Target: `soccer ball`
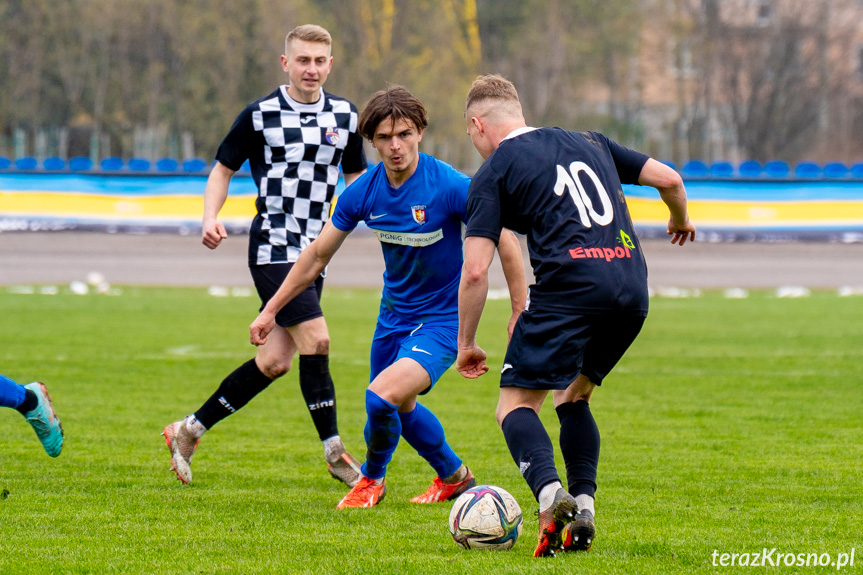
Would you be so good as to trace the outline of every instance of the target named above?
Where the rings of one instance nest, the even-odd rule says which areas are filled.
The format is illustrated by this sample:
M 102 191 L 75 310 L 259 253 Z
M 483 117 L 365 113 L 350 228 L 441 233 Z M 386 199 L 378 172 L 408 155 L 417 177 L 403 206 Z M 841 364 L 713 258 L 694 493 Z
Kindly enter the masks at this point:
M 449 516 L 449 530 L 456 543 L 467 549 L 486 549 L 505 550 L 511 548 L 516 542 L 522 530 L 522 512 L 519 505 L 513 496 L 502 488 L 489 485 L 479 485 L 462 493 L 454 503 Z

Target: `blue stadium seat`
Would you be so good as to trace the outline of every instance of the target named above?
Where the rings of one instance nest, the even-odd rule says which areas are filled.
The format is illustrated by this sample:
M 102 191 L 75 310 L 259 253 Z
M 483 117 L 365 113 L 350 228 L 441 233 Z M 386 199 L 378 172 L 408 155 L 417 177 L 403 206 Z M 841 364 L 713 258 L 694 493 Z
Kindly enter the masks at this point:
M 732 164 L 726 161 L 717 161 L 712 164 L 710 168 L 710 175 L 717 177 L 730 177 L 733 175 L 734 171 Z
M 852 178 L 859 178 L 863 179 L 863 163 L 856 163 L 851 166 L 850 170 Z
M 795 166 L 794 175 L 799 178 L 820 178 L 823 173 L 821 168 L 817 163 L 805 161 L 804 162 L 800 162 Z
M 673 169 L 677 172 L 677 168 L 673 161 L 665 160 L 661 160 L 660 162 Z
M 788 176 L 790 172 L 790 169 L 788 165 L 785 161 L 777 160 L 773 160 L 765 163 L 764 168 L 764 172 L 768 177 L 777 178 L 783 178 Z
M 15 160 L 15 167 L 20 170 L 33 170 L 37 168 L 38 163 L 35 157 L 24 156 Z
M 696 177 L 706 177 L 709 172 L 705 163 L 699 160 L 689 160 L 684 166 L 682 172 L 683 176 Z
M 175 159 L 169 158 L 162 158 L 157 162 L 156 167 L 158 171 L 163 172 L 176 172 L 178 169 L 178 163 Z
M 150 170 L 151 165 L 149 160 L 144 158 L 130 158 L 128 166 L 131 171 L 141 172 Z
M 842 178 L 847 176 L 849 172 L 848 167 L 844 163 L 838 162 L 832 162 L 825 164 L 823 172 L 826 178 Z
M 248 159 L 241 165 L 241 166 L 238 172 L 246 174 L 250 173 L 250 163 Z
M 798 162 L 796 166 L 794 166 L 794 176 L 800 178 L 819 178 L 824 175 L 824 172 L 819 165 L 814 162 Z
M 86 171 L 92 169 L 93 164 L 90 158 L 83 156 L 77 156 L 69 159 L 69 169 L 73 171 Z
M 11 160 L 10 159 L 6 157 L 0 156 L 0 170 L 4 170 L 9 169 L 12 164 Z
M 751 178 L 762 176 L 763 169 L 762 165 L 756 160 L 747 160 L 738 165 L 738 172 L 742 177 Z
M 182 172 L 198 172 L 202 171 L 206 169 L 207 165 L 202 159 L 196 158 L 185 160 L 182 164 Z
M 65 168 L 65 162 L 62 158 L 56 157 L 47 157 L 43 162 L 43 168 L 46 170 L 56 171 L 57 170 L 61 170 Z
M 100 164 L 100 168 L 105 171 L 115 171 L 122 170 L 124 166 L 124 162 L 122 158 L 118 157 L 109 157 L 101 160 Z

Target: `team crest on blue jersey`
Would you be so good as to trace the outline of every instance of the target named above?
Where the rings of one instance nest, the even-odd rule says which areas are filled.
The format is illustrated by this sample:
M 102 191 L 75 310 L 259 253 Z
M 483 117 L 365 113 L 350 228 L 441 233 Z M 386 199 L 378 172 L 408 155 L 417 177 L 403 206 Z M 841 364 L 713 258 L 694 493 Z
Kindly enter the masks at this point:
M 336 127 L 327 127 L 326 129 L 325 138 L 327 143 L 334 146 L 338 144 L 340 138 L 339 134 L 336 129 Z
M 419 224 L 424 224 L 426 221 L 426 205 L 415 205 L 411 207 L 411 208 L 414 221 Z

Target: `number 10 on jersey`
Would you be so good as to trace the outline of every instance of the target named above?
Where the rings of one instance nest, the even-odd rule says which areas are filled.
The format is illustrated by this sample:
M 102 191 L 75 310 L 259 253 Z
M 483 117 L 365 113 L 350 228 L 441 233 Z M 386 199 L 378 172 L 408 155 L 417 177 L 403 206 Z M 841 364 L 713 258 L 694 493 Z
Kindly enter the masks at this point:
M 583 162 L 578 161 L 570 163 L 569 170 L 557 164 L 557 178 L 553 192 L 558 196 L 562 196 L 564 191 L 568 191 L 579 213 L 581 223 L 586 227 L 592 227 L 591 220 L 601 226 L 605 226 L 612 222 L 614 216 L 612 203 L 605 188 L 592 168 Z M 599 214 L 595 211 L 593 203 L 579 177 L 580 172 L 585 173 L 594 184 L 602 206 L 603 213 Z

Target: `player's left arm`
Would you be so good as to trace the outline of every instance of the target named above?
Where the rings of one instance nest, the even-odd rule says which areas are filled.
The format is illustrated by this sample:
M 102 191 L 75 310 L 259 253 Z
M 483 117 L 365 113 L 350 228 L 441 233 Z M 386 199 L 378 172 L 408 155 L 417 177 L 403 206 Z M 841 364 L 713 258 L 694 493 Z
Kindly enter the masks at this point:
M 364 150 L 363 137 L 356 131 L 350 131 L 347 143 L 341 159 L 341 167 L 346 187 L 349 186 L 366 172 L 368 165 Z M 353 114 L 357 110 L 351 105 Z
M 511 337 L 516 321 L 525 308 L 527 295 L 527 291 L 521 245 L 516 235 L 512 231 L 504 229 L 501 234 L 497 248 L 510 295 L 512 314 L 508 326 L 508 342 Z
M 350 232 L 341 231 L 329 221 L 324 227 L 319 235 L 307 248 L 303 250 L 280 287 L 250 326 L 250 342 L 254 345 L 262 345 L 266 343 L 268 334 L 275 328 L 275 316 L 285 305 L 306 289 L 314 282 L 324 269 Z
M 696 236 L 696 227 L 689 219 L 685 187 L 681 177 L 675 170 L 656 160 L 649 158 L 639 174 L 638 183 L 642 185 L 650 185 L 658 190 L 661 198 L 671 212 L 666 233 L 672 236 L 671 243 L 679 243 L 682 247 L 687 240 L 694 241 Z
M 464 264 L 460 280 L 458 309 L 459 315 L 457 369 L 462 376 L 473 379 L 483 375 L 489 369 L 485 362 L 486 354 L 477 344 L 475 339 L 478 326 L 487 296 L 488 286 L 488 270 L 494 255 L 495 244 L 492 239 L 479 236 L 469 236 L 464 241 Z

